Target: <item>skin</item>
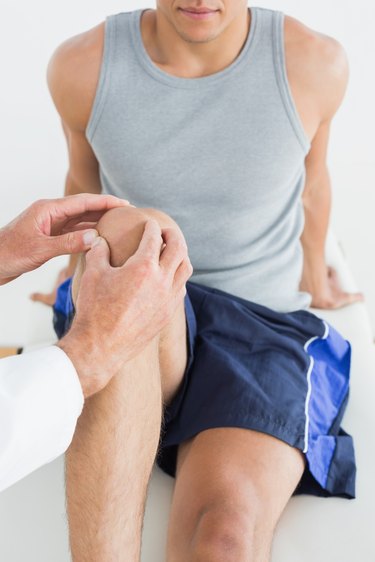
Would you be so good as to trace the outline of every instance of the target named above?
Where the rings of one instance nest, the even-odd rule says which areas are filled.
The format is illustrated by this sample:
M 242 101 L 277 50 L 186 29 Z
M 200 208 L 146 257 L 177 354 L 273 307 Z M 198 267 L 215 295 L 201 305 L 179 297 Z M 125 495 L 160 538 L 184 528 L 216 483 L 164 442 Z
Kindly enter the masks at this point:
M 87 273 L 87 255 L 82 255 L 75 272 L 72 289 L 73 301 L 79 312 L 82 293 L 86 303 L 91 303 L 90 308 L 97 307 L 96 313 L 91 312 L 93 317 L 100 316 L 100 321 L 90 324 L 89 328 L 95 332 L 90 339 L 93 345 L 96 339 L 101 339 L 101 333 L 105 333 L 108 340 L 112 339 L 120 349 L 123 341 L 128 349 L 128 358 L 133 357 L 142 350 L 144 341 L 150 340 L 150 334 L 159 336 L 159 356 L 162 378 L 162 393 L 165 404 L 170 402 L 184 373 L 187 359 L 186 348 L 186 323 L 182 296 L 186 293 L 185 284 L 192 271 L 191 263 L 187 256 L 187 247 L 182 233 L 177 224 L 163 212 L 153 209 L 145 208 L 139 209 L 127 207 L 126 209 L 116 209 L 105 214 L 97 225 L 98 232 L 105 238 L 110 248 L 110 263 L 114 272 L 120 267 L 129 270 L 134 261 L 144 261 L 144 257 L 141 253 L 142 247 L 140 243 L 147 222 L 157 223 L 163 234 L 163 244 L 168 244 L 162 251 L 160 259 L 160 270 L 168 278 L 157 283 L 154 278 L 158 271 L 145 272 L 143 284 L 147 288 L 143 291 L 137 276 L 137 268 L 133 268 L 133 277 L 129 272 L 126 278 L 127 287 L 112 289 L 111 284 L 117 284 L 113 276 L 107 275 L 108 280 L 102 289 L 105 300 L 103 305 L 92 299 L 87 298 L 85 285 L 82 291 L 82 276 Z M 122 338 L 117 335 L 118 329 L 113 320 L 117 316 L 111 308 L 122 308 L 127 301 L 134 307 L 124 316 L 126 325 L 122 333 Z M 122 355 L 125 351 L 112 349 L 104 357 L 108 363 L 109 358 L 116 360 L 116 352 Z M 164 282 L 173 283 L 174 293 Z M 102 279 L 102 274 L 95 263 L 97 270 L 97 277 Z M 109 305 L 109 295 L 113 292 L 113 302 Z M 155 317 L 151 318 L 149 310 L 153 309 Z M 136 292 L 138 299 L 129 298 Z M 161 310 L 165 312 L 164 317 L 159 318 Z M 102 316 L 106 317 L 107 325 L 103 323 Z M 154 249 L 153 262 L 157 263 Z M 159 330 L 155 330 L 155 324 L 159 324 Z M 82 356 L 82 364 L 87 359 Z M 95 287 L 95 291 L 99 293 L 99 288 Z M 91 356 L 92 350 L 86 354 Z M 84 319 L 81 324 L 86 324 Z
M 60 340 L 57 345 L 66 352 L 71 359 L 78 372 L 84 395 L 87 398 L 102 390 L 114 376 L 123 370 L 125 365 L 145 349 L 173 319 L 177 309 L 181 309 L 186 291 L 185 284 L 193 271 L 188 258 L 186 244 L 182 235 L 177 229 L 165 228 L 161 231 L 157 222 L 151 218 L 140 225 L 137 241 L 128 260 L 110 258 L 110 250 L 105 239 L 99 236 L 84 258 L 84 266 L 79 271 L 80 284 L 83 289 L 75 297 L 76 314 L 71 328 L 65 337 Z M 102 230 L 99 220 L 98 229 Z
M 111 196 L 85 195 L 80 194 L 62 199 L 40 200 L 34 203 L 9 224 L 0 229 L 0 285 L 5 284 L 25 273 L 34 270 L 52 258 L 64 254 L 76 254 L 89 249 L 94 241 L 98 234 L 95 228 L 97 222 L 109 209 L 126 206 L 128 202 Z
M 168 536 L 167 562 L 229 561 L 266 562 L 269 558 L 274 528 L 304 469 L 304 458 L 300 452 L 265 434 L 237 428 L 217 428 L 204 431 L 179 446 L 177 471 Z M 160 348 L 160 339 L 152 344 L 100 397 L 83 418 L 71 450 L 68 463 L 68 504 L 73 560 L 96 562 L 104 559 L 139 560 L 141 526 L 146 485 L 155 451 L 156 435 L 152 424 L 140 430 L 139 411 L 147 394 L 154 424 L 160 424 L 159 397 L 163 395 L 163 380 L 168 374 L 168 349 L 172 355 L 181 344 L 167 325 L 171 339 L 159 368 L 156 363 Z M 343 99 L 348 79 L 348 64 L 344 49 L 333 39 L 313 31 L 291 17 L 285 17 L 285 45 L 287 73 L 292 94 L 302 125 L 312 145 L 306 160 L 306 182 L 303 198 L 306 218 L 302 241 L 304 252 L 304 266 L 301 287 L 312 294 L 314 307 L 337 308 L 362 299 L 361 294 L 349 294 L 342 290 L 337 276 L 325 263 L 324 250 L 331 204 L 330 181 L 326 163 L 330 124 Z M 161 69 L 173 75 L 188 78 L 206 76 L 224 69 L 237 57 L 245 41 L 250 23 L 245 0 L 211 0 L 191 2 L 180 0 L 157 0 L 156 9 L 144 12 L 141 23 L 143 42 L 150 57 Z M 97 86 L 103 51 L 104 22 L 94 28 L 68 40 L 56 50 L 49 65 L 48 80 L 51 94 L 62 120 L 68 146 L 69 166 L 66 183 L 66 193 L 101 192 L 98 163 L 85 135 Z M 217 8 L 220 12 L 210 21 L 192 21 L 181 14 L 179 8 L 189 6 Z M 103 450 L 107 469 L 104 490 L 96 484 L 104 467 L 89 465 Z M 77 496 L 83 485 L 82 473 L 89 483 L 84 497 Z M 172 380 L 176 390 L 183 379 L 181 373 Z M 148 451 L 139 452 L 139 442 L 149 442 Z M 127 443 L 121 447 L 121 456 L 117 456 L 119 443 Z M 180 323 L 184 317 L 181 311 L 176 313 Z M 125 403 L 130 388 L 132 400 Z M 132 481 L 132 491 L 123 484 Z M 126 236 L 131 236 L 124 221 Z M 133 376 L 139 382 L 132 386 Z M 107 439 L 113 433 L 114 441 Z
M 131 208 L 126 201 L 110 196 L 80 194 L 60 199 L 37 201 L 9 224 L 0 230 L 0 285 L 5 284 L 25 273 L 34 270 L 53 257 L 85 251 L 85 271 L 80 277 L 82 290 L 76 304 L 77 311 L 71 330 L 57 345 L 67 353 L 74 364 L 86 398 L 102 390 L 124 365 L 143 350 L 173 318 L 177 308 L 181 308 L 186 291 L 185 284 L 192 272 L 185 241 L 179 228 L 170 228 L 170 220 L 162 231 L 157 222 L 151 215 L 139 226 L 137 244 L 132 247 L 131 257 L 125 262 L 120 256 L 110 265 L 110 252 L 106 241 L 97 234 L 98 222 L 105 217 L 104 224 L 108 221 L 108 210 Z
M 70 448 L 66 456 L 66 484 L 70 539 L 73 560 L 96 562 L 107 560 L 138 560 L 140 555 L 140 539 L 148 481 L 158 447 L 162 418 L 162 406 L 171 402 L 183 378 L 187 361 L 186 324 L 183 303 L 181 297 L 170 320 L 159 332 L 155 331 L 155 321 L 148 312 L 152 302 L 140 298 L 131 309 L 136 328 L 138 319 L 146 316 L 150 319 L 144 330 L 156 336 L 137 354 L 118 367 L 117 374 L 105 388 L 86 402 Z M 98 224 L 97 229 L 109 244 L 111 265 L 117 266 L 125 261 L 125 268 L 132 264 L 145 223 L 151 218 L 157 221 L 160 227 L 174 234 L 177 240 L 178 226 L 164 213 L 151 209 L 128 208 L 107 213 Z M 102 328 L 108 339 L 113 338 L 115 345 L 98 361 L 117 362 L 123 353 L 118 335 L 120 329 L 111 312 L 122 306 L 136 290 L 146 295 L 142 285 L 148 286 L 148 275 L 139 287 L 139 277 L 134 277 L 119 293 L 118 299 L 108 306 L 107 293 L 112 288 L 107 284 L 102 288 L 109 311 L 99 302 L 92 303 L 95 309 L 94 317 L 101 323 L 104 315 L 109 322 Z M 89 266 L 89 254 L 80 260 L 74 279 L 73 299 L 79 312 L 81 295 L 86 295 L 85 276 Z M 128 322 L 122 336 L 137 343 L 137 336 L 144 340 L 144 333 L 134 334 L 133 322 Z M 168 293 L 162 291 L 163 285 L 158 292 L 152 291 L 154 306 L 157 310 L 161 300 L 168 304 Z M 168 240 L 160 259 L 161 263 L 166 259 L 165 252 L 172 241 Z M 82 360 L 91 355 L 91 348 L 84 347 Z M 87 330 L 97 332 L 96 321 L 87 326 Z M 182 268 L 183 282 L 186 277 Z M 99 269 L 97 277 L 102 277 Z

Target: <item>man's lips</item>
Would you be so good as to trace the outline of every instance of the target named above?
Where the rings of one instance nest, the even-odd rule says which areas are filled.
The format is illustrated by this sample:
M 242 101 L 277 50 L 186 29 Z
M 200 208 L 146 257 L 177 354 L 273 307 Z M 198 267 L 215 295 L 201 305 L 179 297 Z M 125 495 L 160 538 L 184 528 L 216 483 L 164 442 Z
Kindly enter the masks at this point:
M 216 10 L 215 10 L 207 8 L 179 8 L 182 10 L 197 13 L 204 13 L 218 11 Z
M 191 18 L 196 19 L 205 19 L 211 17 L 219 11 L 220 10 L 212 10 L 207 8 L 203 8 L 195 9 L 189 8 L 183 9 L 185 8 L 179 8 L 180 11 L 185 15 Z

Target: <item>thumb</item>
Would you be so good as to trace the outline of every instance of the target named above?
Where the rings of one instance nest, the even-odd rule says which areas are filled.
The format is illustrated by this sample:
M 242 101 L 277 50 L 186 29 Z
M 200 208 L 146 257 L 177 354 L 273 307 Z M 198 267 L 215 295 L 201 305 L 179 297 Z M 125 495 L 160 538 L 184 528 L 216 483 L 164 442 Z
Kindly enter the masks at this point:
M 84 252 L 91 248 L 92 245 L 98 236 L 98 232 L 94 229 L 88 229 L 86 230 L 71 232 L 62 235 L 50 237 L 50 249 L 53 256 L 50 257 L 67 254 L 74 254 Z
M 101 267 L 108 267 L 110 264 L 110 250 L 108 245 L 105 239 L 99 236 L 98 236 L 87 253 L 85 257 L 86 263 L 86 269 L 93 268 L 97 269 Z

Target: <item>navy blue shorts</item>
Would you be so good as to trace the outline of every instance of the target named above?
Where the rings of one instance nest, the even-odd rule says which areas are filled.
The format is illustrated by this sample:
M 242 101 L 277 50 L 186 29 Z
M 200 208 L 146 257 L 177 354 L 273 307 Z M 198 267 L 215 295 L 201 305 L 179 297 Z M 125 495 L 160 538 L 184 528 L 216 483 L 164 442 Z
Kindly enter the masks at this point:
M 188 333 L 188 361 L 182 382 L 172 402 L 165 407 L 159 448 L 156 461 L 160 468 L 171 476 L 175 476 L 177 452 L 180 443 L 206 429 L 218 427 L 236 427 L 254 430 L 269 434 L 302 451 L 307 461 L 303 476 L 294 494 L 309 494 L 323 496 L 355 497 L 355 458 L 352 438 L 340 426 L 348 398 L 351 349 L 350 344 L 331 325 L 305 309 L 289 313 L 280 313 L 222 291 L 188 282 L 185 303 Z M 61 338 L 68 329 L 75 313 L 71 297 L 71 281 L 67 280 L 60 286 L 54 308 L 54 324 L 57 335 Z

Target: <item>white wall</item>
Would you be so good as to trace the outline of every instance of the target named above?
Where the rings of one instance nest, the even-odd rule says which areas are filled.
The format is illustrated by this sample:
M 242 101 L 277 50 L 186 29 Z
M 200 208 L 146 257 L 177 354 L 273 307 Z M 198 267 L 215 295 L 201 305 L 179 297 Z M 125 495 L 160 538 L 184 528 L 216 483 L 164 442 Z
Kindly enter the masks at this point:
M 108 14 L 143 7 L 153 7 L 155 2 L 99 0 L 89 2 L 34 0 L 30 2 L 18 2 L 14 0 L 1 0 L 2 29 L 0 36 L 0 59 L 1 77 L 0 100 L 0 149 L 1 181 L 0 224 L 4 224 L 32 201 L 41 197 L 54 197 L 62 194 L 67 163 L 65 146 L 58 119 L 47 90 L 45 72 L 48 60 L 55 47 L 66 38 L 97 24 Z M 300 19 L 312 27 L 339 39 L 346 48 L 351 63 L 351 81 L 344 104 L 334 122 L 330 152 L 330 165 L 334 188 L 334 225 L 360 287 L 366 294 L 375 329 L 375 274 L 373 261 L 375 236 L 373 187 L 375 175 L 373 132 L 375 114 L 372 101 L 375 97 L 374 66 L 375 41 L 373 30 L 375 7 L 371 0 L 359 0 L 355 5 L 347 0 L 316 0 L 312 2 L 299 2 L 295 0 L 271 0 L 267 2 L 259 1 L 257 5 L 279 9 Z M 62 260 L 47 265 L 39 272 L 33 273 L 0 290 L 0 345 L 52 338 L 50 326 L 50 311 L 29 301 L 27 295 L 36 289 L 48 289 Z

